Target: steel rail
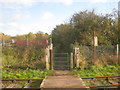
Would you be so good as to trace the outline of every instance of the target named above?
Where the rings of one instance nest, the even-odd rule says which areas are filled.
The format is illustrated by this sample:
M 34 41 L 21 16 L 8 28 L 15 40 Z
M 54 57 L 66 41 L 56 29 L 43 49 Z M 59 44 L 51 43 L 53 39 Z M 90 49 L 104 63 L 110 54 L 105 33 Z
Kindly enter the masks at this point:
M 109 87 L 116 86 L 120 86 L 120 84 L 112 84 L 110 85 L 89 85 L 87 86 L 86 84 L 86 87 Z
M 32 81 L 43 80 L 45 78 L 40 78 L 42 79 L 2 79 L 2 81 L 9 81 L 13 82 L 20 81 L 27 81 L 29 83 Z
M 42 79 L 2 79 L 2 81 L 27 81 L 31 80 L 34 81 L 39 80 L 43 80 L 45 78 L 40 78 Z
M 120 74 L 119 76 L 103 76 L 91 77 L 79 77 L 83 79 L 87 79 L 100 78 L 120 78 Z
M 3 88 L 0 90 L 41 90 L 41 88 Z
M 88 79 L 101 78 L 120 78 L 120 74 L 119 76 L 103 76 L 91 77 L 79 77 L 83 79 Z M 41 78 L 39 79 L 0 79 L 3 81 L 14 81 L 12 80 L 19 81 L 26 81 L 31 80 L 33 81 L 38 80 L 42 80 L 46 78 Z

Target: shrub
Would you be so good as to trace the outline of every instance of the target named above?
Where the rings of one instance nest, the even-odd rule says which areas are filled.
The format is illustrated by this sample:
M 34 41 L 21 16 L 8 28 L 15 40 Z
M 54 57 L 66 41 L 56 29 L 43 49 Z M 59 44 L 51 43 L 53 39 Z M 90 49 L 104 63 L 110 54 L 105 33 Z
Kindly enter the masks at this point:
M 101 56 L 96 59 L 94 63 L 96 65 L 118 65 L 118 61 L 116 55 L 103 55 L 105 56 Z
M 13 56 L 7 55 L 8 56 L 4 55 L 3 55 L 2 59 L 2 63 L 3 67 L 11 67 L 15 65 L 17 62 L 18 64 L 18 59 Z

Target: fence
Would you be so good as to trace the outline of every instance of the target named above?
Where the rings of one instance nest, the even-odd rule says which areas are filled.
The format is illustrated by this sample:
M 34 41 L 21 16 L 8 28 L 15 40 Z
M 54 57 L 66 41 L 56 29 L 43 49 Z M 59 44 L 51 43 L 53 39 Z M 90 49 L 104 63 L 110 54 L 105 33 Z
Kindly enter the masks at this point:
M 95 50 L 94 47 L 90 46 L 81 46 L 79 47 L 80 53 L 81 58 L 85 60 L 90 63 L 90 62 L 94 61 L 92 62 L 97 62 L 99 60 L 100 61 L 101 59 L 101 62 L 106 62 L 110 64 L 115 63 L 117 64 L 119 62 L 119 58 L 120 54 L 119 53 L 120 51 L 118 47 L 117 48 L 117 44 L 116 46 L 99 46 L 95 47 Z

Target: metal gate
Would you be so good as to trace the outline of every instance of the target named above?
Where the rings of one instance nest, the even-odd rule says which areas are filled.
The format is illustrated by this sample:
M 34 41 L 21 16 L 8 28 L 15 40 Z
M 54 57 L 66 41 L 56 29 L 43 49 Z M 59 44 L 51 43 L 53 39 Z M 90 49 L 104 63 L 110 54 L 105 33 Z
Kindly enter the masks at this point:
M 70 68 L 70 61 L 69 54 L 67 53 L 53 53 L 53 57 L 54 61 L 53 66 L 54 70 L 69 70 Z

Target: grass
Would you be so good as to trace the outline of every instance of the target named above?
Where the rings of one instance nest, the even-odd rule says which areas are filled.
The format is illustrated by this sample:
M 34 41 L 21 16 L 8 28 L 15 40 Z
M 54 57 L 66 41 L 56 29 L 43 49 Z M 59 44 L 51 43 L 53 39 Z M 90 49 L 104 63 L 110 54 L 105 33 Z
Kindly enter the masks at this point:
M 26 70 L 22 69 L 16 69 L 8 68 L 4 68 L 2 71 L 2 78 L 7 79 L 19 79 L 17 78 L 24 79 L 30 79 L 28 78 L 33 79 L 45 78 L 45 77 L 53 74 L 53 71 L 43 71 L 35 69 L 24 69 Z M 107 76 L 120 75 L 120 71 L 118 70 L 120 70 L 120 66 L 118 66 L 108 65 L 103 67 L 101 66 L 91 66 L 87 67 L 82 70 L 76 70 L 76 69 L 72 71 L 72 74 L 75 75 L 83 77 L 87 77 L 102 76 Z
M 24 70 L 22 69 L 18 69 L 14 70 L 10 68 L 6 68 L 2 70 L 2 78 L 7 79 L 19 79 L 17 78 L 22 79 L 30 79 L 28 78 L 33 79 L 35 79 L 44 78 L 49 75 L 52 75 L 53 71 L 47 71 L 45 72 L 40 70 L 34 69 L 28 69 Z
M 36 81 L 32 83 L 31 83 L 30 87 L 38 87 L 39 88 L 41 83 L 43 82 L 41 81 Z
M 107 76 L 120 75 L 120 71 L 118 70 L 120 70 L 120 66 L 118 66 L 108 65 L 103 67 L 101 66 L 91 66 L 84 68 L 86 69 L 80 70 L 73 70 L 72 74 L 83 77 L 88 77 L 101 76 Z

